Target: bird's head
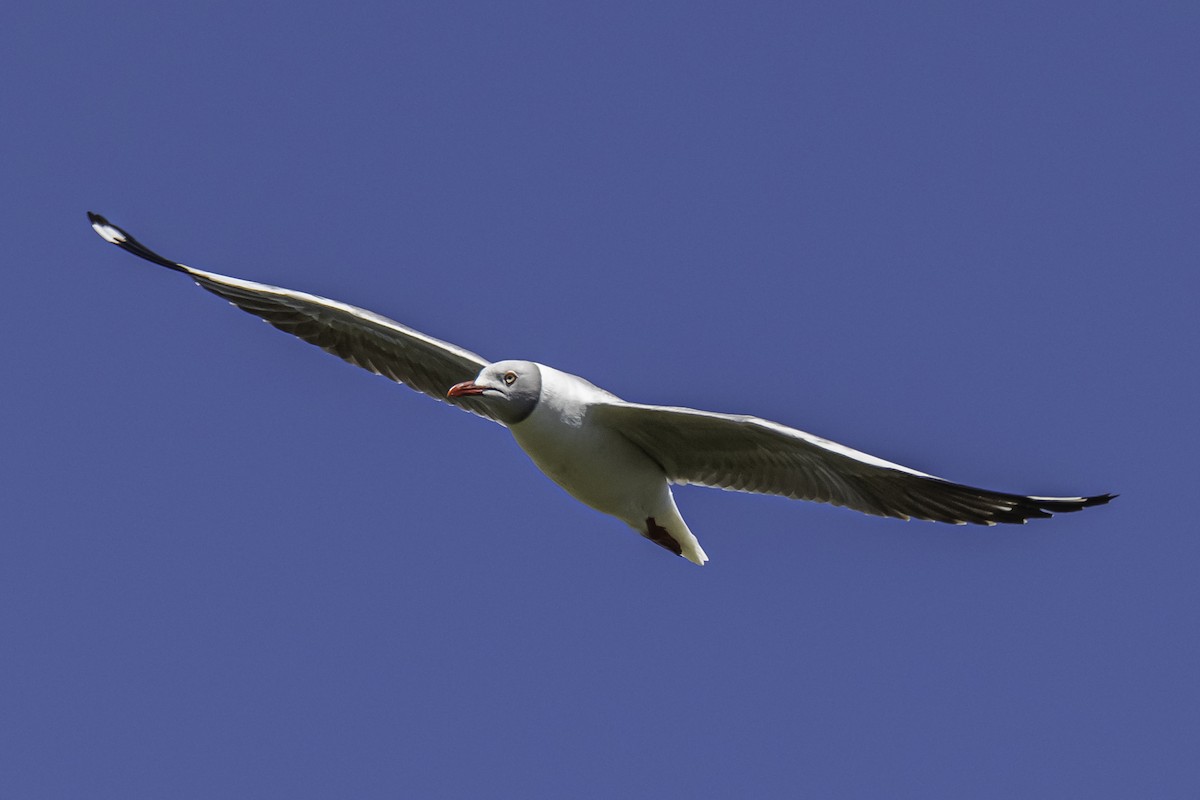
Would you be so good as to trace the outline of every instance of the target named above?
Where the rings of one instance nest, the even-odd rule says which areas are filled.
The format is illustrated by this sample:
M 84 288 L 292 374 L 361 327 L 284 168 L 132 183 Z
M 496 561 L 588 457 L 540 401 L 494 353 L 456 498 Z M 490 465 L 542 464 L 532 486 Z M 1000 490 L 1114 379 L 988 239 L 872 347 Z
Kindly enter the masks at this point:
M 508 360 L 494 363 L 484 368 L 474 380 L 456 384 L 448 389 L 447 396 L 451 398 L 478 397 L 487 407 L 488 412 L 506 425 L 513 425 L 527 418 L 532 412 L 541 394 L 541 374 L 537 364 L 527 361 Z

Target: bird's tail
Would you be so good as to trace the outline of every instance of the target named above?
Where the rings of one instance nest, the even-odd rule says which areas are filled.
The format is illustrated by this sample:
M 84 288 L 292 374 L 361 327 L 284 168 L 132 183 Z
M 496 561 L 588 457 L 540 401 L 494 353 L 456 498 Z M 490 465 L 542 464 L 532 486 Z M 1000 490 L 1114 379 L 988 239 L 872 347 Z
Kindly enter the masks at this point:
M 646 519 L 644 526 L 638 529 L 646 538 L 702 567 L 708 560 L 707 555 L 679 513 L 673 498 L 668 488 L 665 498 L 654 515 Z

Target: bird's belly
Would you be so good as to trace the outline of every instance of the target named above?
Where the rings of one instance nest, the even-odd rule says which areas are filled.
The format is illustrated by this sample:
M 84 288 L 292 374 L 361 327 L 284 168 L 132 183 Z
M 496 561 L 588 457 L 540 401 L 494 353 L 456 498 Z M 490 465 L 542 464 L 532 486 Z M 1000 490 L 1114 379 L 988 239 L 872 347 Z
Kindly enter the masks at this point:
M 599 511 L 616 516 L 636 527 L 660 505 L 662 493 L 668 491 L 665 476 L 658 464 L 622 436 L 607 429 L 591 429 L 569 426 L 540 424 L 535 416 L 511 428 L 514 438 L 539 469 L 578 500 Z

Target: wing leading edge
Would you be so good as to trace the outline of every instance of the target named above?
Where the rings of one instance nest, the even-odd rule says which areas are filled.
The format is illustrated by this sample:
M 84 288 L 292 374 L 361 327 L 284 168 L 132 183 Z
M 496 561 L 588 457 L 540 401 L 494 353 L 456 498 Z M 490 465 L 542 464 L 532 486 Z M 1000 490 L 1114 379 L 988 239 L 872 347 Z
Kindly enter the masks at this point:
M 199 270 L 165 258 L 98 214 L 87 212 L 93 229 L 105 240 L 138 257 L 187 275 L 201 287 L 279 329 L 317 346 L 351 363 L 405 385 L 443 402 L 447 402 L 490 419 L 483 404 L 473 398 L 448 398 L 445 393 L 451 385 L 474 378 L 488 362 L 477 354 L 419 332 L 378 314 L 319 296 Z
M 950 482 L 861 452 L 796 429 L 756 417 L 720 414 L 684 408 L 622 403 L 596 405 L 592 411 L 599 423 L 611 426 L 656 460 L 673 483 L 698 485 L 829 503 L 880 516 L 923 519 L 958 524 L 1023 523 L 1030 518 L 1043 518 L 1109 502 L 1115 496 L 1107 494 L 1088 497 L 1040 497 L 997 492 Z

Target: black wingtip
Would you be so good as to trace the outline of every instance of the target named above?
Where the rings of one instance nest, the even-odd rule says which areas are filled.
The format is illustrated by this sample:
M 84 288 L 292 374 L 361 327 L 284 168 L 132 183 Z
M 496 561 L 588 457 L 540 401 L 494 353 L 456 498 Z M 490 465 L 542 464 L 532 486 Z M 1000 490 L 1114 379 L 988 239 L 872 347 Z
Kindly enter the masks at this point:
M 1068 513 L 1090 507 L 1107 504 L 1118 495 L 1106 493 L 1101 495 L 1073 498 L 1052 498 L 1030 497 L 1037 507 L 1051 513 Z
M 90 211 L 86 213 L 95 232 L 107 241 L 118 245 L 132 238 L 124 231 L 111 223 L 103 216 Z
M 87 215 L 92 227 L 98 235 L 105 240 L 136 256 L 176 271 L 187 273 L 191 272 L 185 266 L 165 258 L 151 250 L 121 228 L 111 223 L 101 215 L 88 211 Z

